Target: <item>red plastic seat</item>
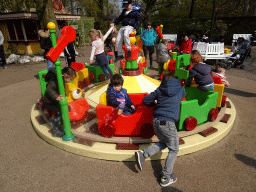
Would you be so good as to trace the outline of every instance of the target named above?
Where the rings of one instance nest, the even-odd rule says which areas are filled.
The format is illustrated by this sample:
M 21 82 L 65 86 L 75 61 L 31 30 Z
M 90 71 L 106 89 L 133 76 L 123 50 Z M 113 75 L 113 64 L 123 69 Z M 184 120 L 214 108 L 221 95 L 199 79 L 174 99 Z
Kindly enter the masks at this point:
M 104 136 L 110 137 L 115 136 L 131 136 L 136 137 L 151 138 L 155 134 L 153 128 L 153 107 L 148 107 L 143 104 L 143 98 L 149 94 L 147 93 L 134 93 L 129 95 L 134 104 L 136 108 L 136 112 L 131 115 L 117 115 L 117 109 L 111 106 L 107 106 L 100 104 L 96 107 L 98 123 L 98 131 Z
M 74 101 L 68 103 L 69 107 L 69 111 L 70 121 L 77 121 L 82 120 L 85 116 L 86 111 L 90 108 L 90 107 L 86 99 L 84 98 Z
M 220 77 L 216 76 L 212 76 L 213 80 L 214 80 L 214 84 L 222 84 L 222 81 Z

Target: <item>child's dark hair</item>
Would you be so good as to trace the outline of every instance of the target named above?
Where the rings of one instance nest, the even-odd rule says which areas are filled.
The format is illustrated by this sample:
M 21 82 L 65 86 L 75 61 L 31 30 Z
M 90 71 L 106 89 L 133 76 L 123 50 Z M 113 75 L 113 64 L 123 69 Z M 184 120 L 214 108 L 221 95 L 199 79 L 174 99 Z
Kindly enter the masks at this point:
M 119 85 L 123 85 L 123 81 L 124 81 L 122 76 L 119 74 L 115 74 L 111 77 L 110 82 L 111 84 L 116 86 Z
M 172 79 L 177 79 L 177 75 L 176 77 L 175 72 L 168 72 L 163 75 L 163 80 Z
M 62 75 L 69 78 L 77 76 L 76 75 L 75 69 L 74 69 L 71 67 L 66 67 L 62 69 Z

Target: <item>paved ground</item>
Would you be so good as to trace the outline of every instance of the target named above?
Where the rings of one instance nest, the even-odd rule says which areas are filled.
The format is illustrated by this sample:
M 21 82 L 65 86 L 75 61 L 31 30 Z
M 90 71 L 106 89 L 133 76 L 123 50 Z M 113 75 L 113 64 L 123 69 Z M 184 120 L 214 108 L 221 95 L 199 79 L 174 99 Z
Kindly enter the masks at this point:
M 1 145 L 0 158 L 0 191 L 16 192 L 25 191 L 107 191 L 149 191 L 204 192 L 226 192 L 256 191 L 256 149 L 255 128 L 256 122 L 255 118 L 256 98 L 256 48 L 253 48 L 252 57 L 245 62 L 246 70 L 231 69 L 226 73 L 231 86 L 224 90 L 236 107 L 237 117 L 234 127 L 227 136 L 216 144 L 199 152 L 183 156 L 177 158 L 174 170 L 178 177 L 178 181 L 169 187 L 161 188 L 159 184 L 161 170 L 164 165 L 164 160 L 152 161 L 147 161 L 142 172 L 138 171 L 134 162 L 116 162 L 93 159 L 72 154 L 50 145 L 36 135 L 30 121 L 30 112 L 32 105 L 40 98 L 40 88 L 37 76 L 37 71 L 46 68 L 46 63 L 8 65 L 7 70 L 0 69 L 0 98 L 1 106 L 0 115 Z M 90 51 L 89 47 L 85 47 L 79 50 L 80 56 L 76 61 L 80 62 L 87 62 Z M 149 74 L 157 74 L 153 69 Z

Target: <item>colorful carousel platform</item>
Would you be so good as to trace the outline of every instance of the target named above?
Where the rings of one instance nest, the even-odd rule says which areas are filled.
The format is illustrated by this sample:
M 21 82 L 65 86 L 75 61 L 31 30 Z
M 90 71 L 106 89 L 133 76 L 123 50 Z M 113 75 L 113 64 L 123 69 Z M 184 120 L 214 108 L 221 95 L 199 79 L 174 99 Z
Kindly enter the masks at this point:
M 114 137 L 108 138 L 99 134 L 97 130 L 97 117 L 92 115 L 82 122 L 72 124 L 72 132 L 76 138 L 72 141 L 64 141 L 60 138 L 52 136 L 44 111 L 40 109 L 39 104 L 37 103 L 32 107 L 31 114 L 31 120 L 35 130 L 39 136 L 47 142 L 59 148 L 69 152 L 83 156 L 100 159 L 118 161 L 135 161 L 134 152 L 138 150 L 142 150 L 153 143 L 158 141 L 156 135 L 149 139 L 137 137 Z M 222 107 L 216 120 L 212 122 L 208 122 L 202 125 L 198 126 L 192 131 L 183 131 L 179 132 L 180 142 L 180 149 L 178 155 L 179 156 L 195 152 L 213 145 L 227 135 L 232 128 L 236 117 L 236 110 L 234 105 L 231 100 L 227 99 L 226 107 Z M 145 75 L 141 75 L 137 76 L 124 76 L 124 83 L 123 87 L 126 88 L 128 93 L 149 93 L 155 90 L 160 85 L 160 81 L 156 80 Z M 85 97 L 92 108 L 95 108 L 99 102 L 99 98 L 107 89 L 107 82 L 91 88 L 85 93 Z M 166 149 L 150 158 L 152 160 L 165 159 L 168 153 L 168 149 Z

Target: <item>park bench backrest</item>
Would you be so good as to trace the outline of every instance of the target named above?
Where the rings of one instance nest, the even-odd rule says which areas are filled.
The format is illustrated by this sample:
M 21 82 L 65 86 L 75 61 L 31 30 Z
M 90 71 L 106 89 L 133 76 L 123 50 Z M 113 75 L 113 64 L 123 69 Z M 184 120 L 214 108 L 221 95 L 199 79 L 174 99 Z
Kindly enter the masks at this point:
M 207 43 L 202 42 L 198 42 L 197 45 L 196 50 L 198 50 L 201 55 L 205 55 L 207 50 Z
M 224 43 L 211 44 L 207 43 L 207 48 L 206 55 L 219 55 L 224 54 Z
M 224 54 L 224 43 L 214 43 L 210 44 L 208 43 L 199 42 L 197 45 L 197 49 L 201 55 L 220 55 Z
M 251 40 L 250 39 L 251 34 L 233 34 L 233 40 L 236 40 L 240 37 L 242 37 L 247 40 Z
M 173 41 L 176 45 L 177 38 L 177 34 L 163 34 L 163 39 L 165 39 L 171 41 Z

